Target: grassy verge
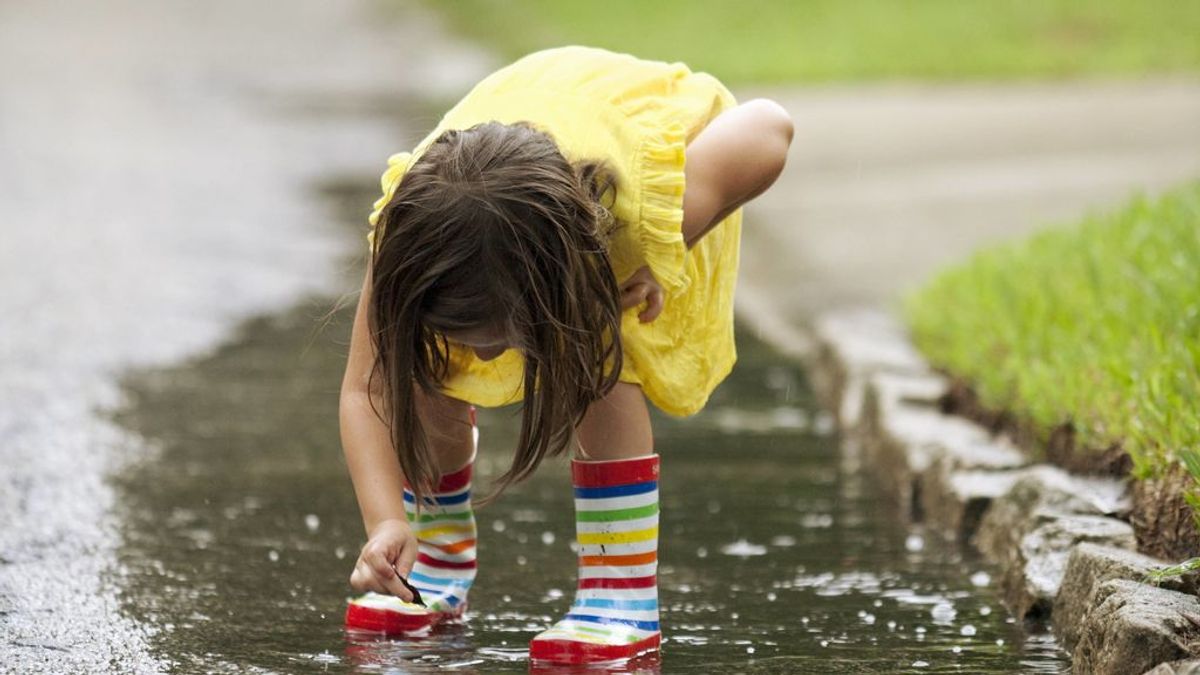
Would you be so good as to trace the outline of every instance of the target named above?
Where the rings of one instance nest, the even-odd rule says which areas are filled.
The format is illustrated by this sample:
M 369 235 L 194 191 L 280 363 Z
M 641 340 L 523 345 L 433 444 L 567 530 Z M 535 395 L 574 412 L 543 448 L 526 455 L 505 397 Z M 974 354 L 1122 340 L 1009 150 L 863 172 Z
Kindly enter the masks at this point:
M 494 48 L 509 59 L 540 48 L 571 43 L 590 44 L 655 59 L 685 63 L 734 83 L 814 82 L 835 80 L 1013 78 L 1140 74 L 1145 72 L 1200 71 L 1200 3 L 1171 0 L 860 0 L 852 3 L 839 0 L 610 0 L 603 2 L 548 0 L 459 0 L 428 3 L 448 18 L 455 29 Z
M 1153 201 L 1138 197 L 1118 212 L 1088 218 L 1076 227 L 1050 230 L 1021 243 L 983 252 L 959 267 L 947 270 L 907 300 L 907 317 L 919 348 L 937 365 L 970 381 L 986 407 L 1011 411 L 1044 431 L 1066 422 L 1073 426 L 1080 449 L 1098 449 L 1117 443 L 1132 457 L 1135 478 L 1159 477 L 1180 462 L 1200 482 L 1200 182 L 1194 182 Z M 1195 490 L 1189 501 L 1196 507 Z

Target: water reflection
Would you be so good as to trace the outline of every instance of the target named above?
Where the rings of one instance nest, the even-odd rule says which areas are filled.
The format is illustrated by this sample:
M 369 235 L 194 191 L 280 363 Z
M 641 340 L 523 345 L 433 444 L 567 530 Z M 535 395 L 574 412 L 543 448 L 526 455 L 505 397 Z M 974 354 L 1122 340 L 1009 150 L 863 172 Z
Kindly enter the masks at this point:
M 568 675 L 577 673 L 590 675 L 625 674 L 649 675 L 662 672 L 660 655 L 649 655 L 621 663 L 580 666 L 566 666 L 542 664 L 527 664 L 528 652 L 527 647 L 481 647 L 472 643 L 471 630 L 464 624 L 447 624 L 438 627 L 426 637 L 389 638 L 357 632 L 348 632 L 345 653 L 346 663 L 359 672 L 370 672 L 415 674 L 450 671 L 468 673 L 495 673 L 498 664 L 504 664 L 527 669 L 531 673 Z

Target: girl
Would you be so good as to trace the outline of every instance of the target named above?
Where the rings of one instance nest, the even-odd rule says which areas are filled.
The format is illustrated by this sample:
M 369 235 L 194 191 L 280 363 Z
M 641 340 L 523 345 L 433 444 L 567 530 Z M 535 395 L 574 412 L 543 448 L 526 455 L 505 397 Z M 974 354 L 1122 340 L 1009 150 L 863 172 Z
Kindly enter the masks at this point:
M 343 446 L 368 536 L 349 581 L 364 595 L 349 602 L 347 626 L 389 632 L 416 631 L 463 612 L 475 571 L 476 529 L 469 492 L 477 438 L 472 405 L 495 406 L 523 400 L 522 430 L 510 469 L 498 478 L 495 493 L 533 473 L 545 457 L 572 451 L 579 563 L 577 593 L 568 614 L 530 642 L 532 660 L 582 662 L 625 658 L 657 650 L 660 639 L 657 602 L 658 476 L 646 399 L 672 415 L 697 412 L 734 364 L 733 301 L 743 204 L 769 187 L 781 172 L 792 136 L 791 119 L 777 103 L 761 98 L 740 105 L 717 79 L 678 63 L 651 61 L 596 48 L 570 46 L 534 52 L 491 74 L 470 91 L 414 150 L 391 156 L 368 233 L 372 253 L 357 310 L 339 408 Z

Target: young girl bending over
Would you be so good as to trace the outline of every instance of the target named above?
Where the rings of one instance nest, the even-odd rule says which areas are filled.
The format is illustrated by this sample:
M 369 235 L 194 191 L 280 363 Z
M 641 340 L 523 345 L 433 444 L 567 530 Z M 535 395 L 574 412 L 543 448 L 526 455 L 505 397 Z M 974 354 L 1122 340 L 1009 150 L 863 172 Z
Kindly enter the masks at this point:
M 345 620 L 349 627 L 403 634 L 462 614 L 476 570 L 476 529 L 470 494 L 477 439 L 473 408 L 523 401 L 521 432 L 510 469 L 497 479 L 496 492 L 531 475 L 546 457 L 571 452 L 579 565 L 576 597 L 567 615 L 531 640 L 530 657 L 545 662 L 588 662 L 631 657 L 658 649 L 657 559 L 659 459 L 654 450 L 646 400 L 679 417 L 697 412 L 734 365 L 733 292 L 737 271 L 742 205 L 772 184 L 783 169 L 793 125 L 781 106 L 763 98 L 739 104 L 719 80 L 681 64 L 652 61 L 591 47 L 569 46 L 531 53 L 486 77 L 452 108 L 416 149 L 391 156 L 371 224 L 371 257 L 356 315 L 340 404 L 341 438 L 368 536 L 349 581 L 363 596 L 351 600 Z

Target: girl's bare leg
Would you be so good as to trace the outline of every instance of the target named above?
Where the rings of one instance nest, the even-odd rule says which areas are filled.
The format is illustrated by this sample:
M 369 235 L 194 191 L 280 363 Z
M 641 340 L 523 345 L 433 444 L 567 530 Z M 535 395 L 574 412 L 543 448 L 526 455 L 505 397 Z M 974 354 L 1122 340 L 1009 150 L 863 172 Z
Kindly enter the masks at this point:
M 650 418 L 644 394 L 638 385 L 619 381 L 615 388 L 603 399 L 591 405 L 577 429 L 580 445 L 576 450 L 577 458 L 583 460 L 611 460 L 645 456 L 651 454 L 654 448 Z
M 466 402 L 440 394 L 425 394 L 418 388 L 416 392 L 417 412 L 439 465 L 439 469 L 443 474 L 452 472 L 466 465 L 472 458 L 474 447 L 471 416 L 471 405 Z

